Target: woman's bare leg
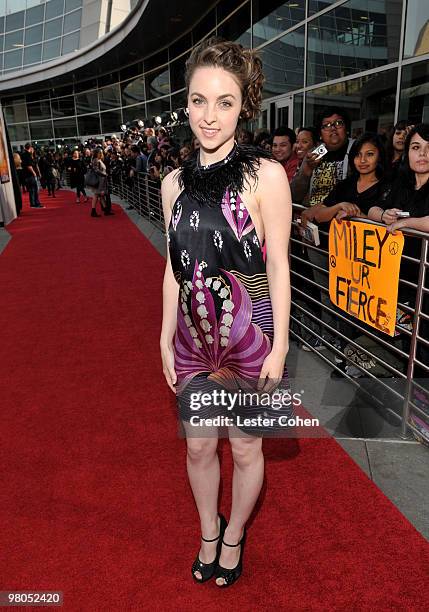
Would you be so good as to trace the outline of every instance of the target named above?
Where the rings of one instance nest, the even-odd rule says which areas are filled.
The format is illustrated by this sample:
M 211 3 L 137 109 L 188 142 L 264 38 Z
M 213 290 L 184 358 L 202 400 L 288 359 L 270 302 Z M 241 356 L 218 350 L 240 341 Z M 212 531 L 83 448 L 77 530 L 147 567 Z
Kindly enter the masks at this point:
M 192 437 L 195 433 L 195 428 L 184 422 L 184 426 L 187 437 L 187 473 L 200 518 L 201 534 L 204 538 L 210 539 L 215 538 L 219 535 L 218 502 L 218 496 L 220 477 L 220 466 L 217 452 L 218 438 L 216 428 L 208 428 L 207 437 Z M 201 545 L 199 556 L 201 563 L 210 563 L 215 559 L 217 542 L 205 542 L 201 540 Z M 202 578 L 198 570 L 195 574 L 198 579 Z
M 239 542 L 242 536 L 245 525 L 253 509 L 261 491 L 264 477 L 264 458 L 262 450 L 262 438 L 247 435 L 234 428 L 230 428 L 230 440 L 234 464 L 232 491 L 232 502 L 230 518 L 223 540 L 229 544 L 235 544 Z M 223 568 L 234 568 L 239 561 L 240 547 L 222 547 L 219 563 Z M 216 581 L 219 585 L 223 584 L 223 579 L 219 577 Z

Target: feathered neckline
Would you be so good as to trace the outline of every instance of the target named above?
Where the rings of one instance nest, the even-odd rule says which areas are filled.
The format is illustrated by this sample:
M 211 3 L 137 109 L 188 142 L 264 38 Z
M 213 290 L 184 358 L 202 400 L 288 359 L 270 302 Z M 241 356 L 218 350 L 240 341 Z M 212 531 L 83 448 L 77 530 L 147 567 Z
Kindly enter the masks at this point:
M 219 204 L 228 188 L 240 193 L 244 192 L 245 183 L 249 183 L 249 179 L 256 181 L 261 158 L 272 159 L 271 153 L 253 146 L 245 145 L 240 145 L 236 143 L 228 155 L 222 160 L 206 166 L 199 164 L 199 152 L 195 151 L 183 164 L 178 175 L 179 186 L 193 199 L 202 204 L 214 205 Z

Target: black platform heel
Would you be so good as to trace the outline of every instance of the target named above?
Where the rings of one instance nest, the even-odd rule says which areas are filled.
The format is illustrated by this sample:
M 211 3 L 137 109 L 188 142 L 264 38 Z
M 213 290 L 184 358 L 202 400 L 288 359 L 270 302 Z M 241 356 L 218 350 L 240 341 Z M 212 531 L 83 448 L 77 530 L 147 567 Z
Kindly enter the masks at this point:
M 244 546 L 246 538 L 246 529 L 244 529 L 243 535 L 240 541 L 236 544 L 232 545 L 227 543 L 222 540 L 222 542 L 225 546 L 232 547 L 236 547 L 241 545 L 240 554 L 238 563 L 235 567 L 230 569 L 217 565 L 215 572 L 215 579 L 222 578 L 224 581 L 222 585 L 216 583 L 219 588 L 225 588 L 230 586 L 236 582 L 241 575 L 242 571 L 242 565 L 244 549 Z
M 218 537 L 211 539 L 207 539 L 203 537 L 201 539 L 206 542 L 212 542 L 219 540 L 216 550 L 216 556 L 212 563 L 205 563 L 201 562 L 198 555 L 197 556 L 192 566 L 192 575 L 195 581 L 199 583 L 207 582 L 213 576 L 218 562 L 224 533 L 227 526 L 227 522 L 225 518 L 222 514 L 219 514 L 220 522 L 220 531 Z M 201 579 L 194 575 L 197 571 L 201 573 Z

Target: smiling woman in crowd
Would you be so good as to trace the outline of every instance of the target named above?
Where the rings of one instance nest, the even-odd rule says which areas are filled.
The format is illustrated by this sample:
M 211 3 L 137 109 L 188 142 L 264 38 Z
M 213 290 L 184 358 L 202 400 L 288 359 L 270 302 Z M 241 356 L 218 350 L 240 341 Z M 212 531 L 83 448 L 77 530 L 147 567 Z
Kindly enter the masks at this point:
M 294 146 L 296 155 L 299 161 L 298 169 L 306 156 L 316 145 L 318 141 L 317 130 L 313 127 L 301 127 L 298 131 L 295 146 Z
M 317 222 L 327 222 L 334 218 L 341 219 L 347 217 L 367 216 L 371 207 L 381 199 L 387 188 L 383 178 L 385 167 L 385 152 L 381 139 L 377 134 L 365 133 L 354 142 L 350 150 L 349 156 L 352 174 L 344 180 L 337 183 L 322 204 L 316 205 L 313 210 L 314 218 Z

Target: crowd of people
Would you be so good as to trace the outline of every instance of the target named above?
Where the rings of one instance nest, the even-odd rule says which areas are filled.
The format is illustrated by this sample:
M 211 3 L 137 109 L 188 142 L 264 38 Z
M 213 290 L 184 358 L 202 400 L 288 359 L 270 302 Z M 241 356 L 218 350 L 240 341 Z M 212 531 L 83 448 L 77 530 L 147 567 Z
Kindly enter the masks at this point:
M 309 222 L 316 223 L 320 228 L 321 249 L 302 248 L 298 254 L 311 264 L 312 280 L 327 290 L 328 277 L 322 270 L 328 270 L 327 231 L 332 218 L 363 217 L 386 224 L 390 233 L 408 227 L 429 233 L 429 124 L 412 125 L 405 121 L 399 121 L 386 136 L 365 132 L 355 139 L 350 137 L 350 120 L 344 109 L 331 107 L 320 113 L 314 126 L 304 126 L 295 130 L 282 126 L 270 133 L 263 128 L 252 132 L 241 128 L 237 130 L 237 141 L 269 151 L 283 167 L 289 180 L 293 201 L 306 207 L 300 215 L 302 227 Z M 21 153 L 15 153 L 15 163 L 22 189 L 29 191 L 30 207 L 40 208 L 39 185 L 54 199 L 57 190 L 63 186 L 67 172 L 71 188 L 76 189 L 76 202 L 88 201 L 87 188 L 92 192 L 91 217 L 99 217 L 98 205 L 105 215 L 112 215 L 110 195 L 115 184 L 123 183 L 132 191 L 139 176 L 147 176 L 159 188 L 164 177 L 177 168 L 199 148 L 198 138 L 193 137 L 179 142 L 163 127 L 142 129 L 136 126 L 119 136 L 113 135 L 102 141 L 90 140 L 71 149 L 36 151 L 29 142 Z M 343 349 L 326 326 L 338 327 L 338 319 L 331 314 L 332 306 L 326 290 L 313 296 L 325 306 L 319 314 L 324 326 L 305 321 L 317 334 L 304 334 L 307 342 L 302 348 L 324 349 L 321 337 Z M 416 292 L 408 285 L 400 284 L 398 302 L 413 307 Z M 400 277 L 417 282 L 418 267 L 403 259 Z M 419 259 L 420 240 L 407 238 L 404 254 Z M 411 315 L 398 308 L 398 323 L 411 330 Z M 87 178 L 89 168 L 96 176 L 95 185 L 88 185 Z M 403 211 L 410 214 L 406 217 L 402 216 Z
M 324 305 L 317 313 L 325 325 L 306 322 L 316 333 L 308 336 L 306 346 L 321 349 L 326 348 L 325 340 L 337 347 L 343 354 L 348 342 L 343 338 L 356 339 L 359 333 L 355 328 L 332 314 L 333 307 L 328 294 L 328 232 L 331 219 L 364 218 L 385 224 L 390 233 L 407 228 L 429 233 L 429 124 L 412 125 L 405 121 L 399 121 L 385 139 L 375 133 L 364 133 L 355 139 L 350 138 L 350 121 L 343 109 L 330 107 L 320 113 L 315 127 L 302 127 L 295 133 L 287 128 L 278 128 L 272 136 L 272 154 L 284 167 L 289 179 L 293 201 L 306 206 L 300 214 L 301 227 L 310 222 L 318 225 L 322 249 L 302 248 L 300 258 L 312 264 L 311 271 L 312 279 L 324 289 L 313 296 Z M 411 332 L 413 324 L 410 309 L 415 307 L 416 289 L 406 282 L 417 284 L 419 268 L 416 264 L 402 257 L 400 277 L 406 281 L 399 283 L 397 319 L 398 326 Z M 420 261 L 421 240 L 406 235 L 403 255 Z M 337 363 L 354 375 L 361 376 L 361 369 L 348 366 L 346 360 L 338 358 Z M 399 348 L 408 353 L 410 345 L 408 336 L 399 334 Z M 427 364 L 429 355 L 423 343 L 418 352 L 419 358 Z M 420 336 L 429 337 L 426 321 L 421 321 Z M 340 340 L 329 332 L 329 328 L 340 331 Z M 365 353 L 362 351 L 360 365 L 365 364 Z M 426 300 L 423 300 L 423 309 L 427 308 Z
M 115 135 L 99 141 L 93 139 L 72 147 L 36 149 L 31 143 L 27 143 L 21 152 L 14 152 L 15 167 L 22 190 L 29 193 L 30 207 L 35 208 L 43 208 L 38 195 L 40 189 L 46 189 L 49 195 L 55 198 L 56 191 L 64 185 L 67 177 L 72 188 L 76 190 L 76 202 L 88 201 L 86 190 L 89 186 L 92 192 L 92 201 L 91 216 L 98 217 L 97 206 L 106 214 L 113 214 L 110 195 L 114 185 L 122 182 L 132 190 L 139 176 L 147 175 L 159 187 L 164 177 L 183 163 L 199 145 L 197 139 L 193 138 L 178 144 L 164 128 L 148 128 L 143 131 L 135 126 L 119 137 Z M 91 180 L 87 178 L 89 169 L 98 176 L 98 186 L 90 185 Z

